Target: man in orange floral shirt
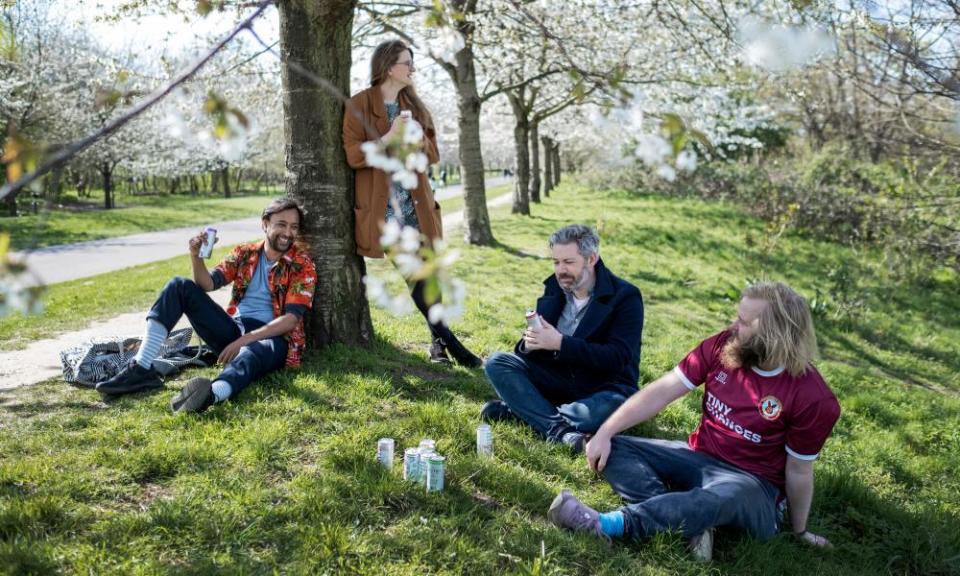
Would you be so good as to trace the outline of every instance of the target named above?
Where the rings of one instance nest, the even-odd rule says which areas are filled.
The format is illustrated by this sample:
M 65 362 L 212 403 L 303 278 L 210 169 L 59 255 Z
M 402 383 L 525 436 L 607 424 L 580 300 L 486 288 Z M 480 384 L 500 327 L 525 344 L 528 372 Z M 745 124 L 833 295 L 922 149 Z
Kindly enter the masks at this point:
M 178 277 L 168 283 L 147 316 L 147 325 L 138 354 L 126 369 L 111 379 L 98 385 L 96 389 L 104 395 L 120 395 L 163 387 L 160 377 L 152 365 L 169 332 L 185 313 L 196 333 L 219 355 L 217 362 L 225 367 L 215 379 L 194 378 L 170 401 L 174 412 L 200 412 L 238 393 L 253 381 L 284 366 L 298 367 L 305 344 L 303 316 L 311 306 L 317 278 L 314 263 L 295 245 L 304 211 L 293 199 L 284 198 L 273 201 L 262 212 L 263 241 L 238 245 L 211 273 L 199 255 L 205 233 L 190 238 L 189 244 L 194 280 Z M 206 294 L 223 286 L 232 282 L 232 298 L 225 311 Z

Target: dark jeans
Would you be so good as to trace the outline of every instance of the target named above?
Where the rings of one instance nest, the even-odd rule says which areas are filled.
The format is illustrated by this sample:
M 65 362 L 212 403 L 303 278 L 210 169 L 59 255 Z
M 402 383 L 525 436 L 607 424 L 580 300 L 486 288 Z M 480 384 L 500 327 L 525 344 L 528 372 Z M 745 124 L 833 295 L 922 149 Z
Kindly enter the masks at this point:
M 603 473 L 613 489 L 630 504 L 621 509 L 625 517 L 626 534 L 635 538 L 670 530 L 679 530 L 689 539 L 710 527 L 733 526 L 760 540 L 770 539 L 778 532 L 777 502 L 780 490 L 768 481 L 705 454 L 691 450 L 686 442 L 660 440 L 616 435 L 612 440 L 611 452 Z
M 197 335 L 218 354 L 228 345 L 245 333 L 265 325 L 262 321 L 251 319 L 235 319 L 230 317 L 203 289 L 190 279 L 176 277 L 169 281 L 146 317 L 158 321 L 170 331 L 185 314 Z M 217 377 L 231 384 L 232 395 L 236 395 L 253 381 L 285 365 L 288 345 L 283 335 L 258 341 L 242 348 L 238 354 Z
M 432 304 L 428 304 L 425 299 L 424 293 L 425 281 L 419 280 L 414 283 L 410 286 L 412 298 L 418 310 L 427 322 L 430 331 L 433 338 L 442 338 L 447 345 L 457 340 L 456 337 L 449 328 L 443 322 L 431 323 L 429 320 L 429 308 L 434 304 L 441 303 L 439 298 Z
M 485 373 L 500 397 L 514 413 L 550 441 L 559 442 L 564 434 L 570 432 L 594 433 L 612 412 L 616 410 L 627 398 L 616 390 L 587 391 L 568 374 L 546 368 L 515 354 L 500 352 L 490 357 L 485 364 Z

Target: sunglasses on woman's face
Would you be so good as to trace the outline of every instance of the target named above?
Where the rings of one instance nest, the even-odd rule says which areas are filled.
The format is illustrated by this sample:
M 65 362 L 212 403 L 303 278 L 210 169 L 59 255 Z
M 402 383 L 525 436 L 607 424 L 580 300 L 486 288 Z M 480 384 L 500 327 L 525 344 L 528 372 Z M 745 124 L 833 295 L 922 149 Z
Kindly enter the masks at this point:
M 412 60 L 408 60 L 406 61 L 399 61 L 395 64 L 398 65 L 402 65 L 407 66 L 410 72 L 412 72 L 416 69 L 414 65 Z

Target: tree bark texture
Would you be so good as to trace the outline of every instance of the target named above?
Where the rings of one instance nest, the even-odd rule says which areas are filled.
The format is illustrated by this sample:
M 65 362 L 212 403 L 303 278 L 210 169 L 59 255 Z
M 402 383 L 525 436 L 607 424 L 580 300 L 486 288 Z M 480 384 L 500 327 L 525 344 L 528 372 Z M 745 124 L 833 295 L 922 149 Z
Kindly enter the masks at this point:
M 332 343 L 365 346 L 371 342 L 373 330 L 362 280 L 366 272 L 363 258 L 357 255 L 354 237 L 354 190 L 353 173 L 347 164 L 343 150 L 341 131 L 344 108 L 342 102 L 290 67 L 289 62 L 294 61 L 311 72 L 330 81 L 345 95 L 350 90 L 351 32 L 356 0 L 283 0 L 277 3 L 280 16 L 280 45 L 281 49 L 287 194 L 299 200 L 308 212 L 300 232 L 317 267 L 318 280 L 307 328 L 308 336 L 313 346 L 324 346 Z
M 113 196 L 113 182 L 112 178 L 113 172 L 113 168 L 108 161 L 103 161 L 100 166 L 104 195 L 104 208 L 108 210 L 114 208 L 115 204 Z
M 513 111 L 515 120 L 514 137 L 516 164 L 516 170 L 512 209 L 512 213 L 517 214 L 530 215 L 529 196 L 529 174 L 530 164 L 528 143 L 529 137 L 529 119 L 524 105 L 523 88 L 512 91 L 506 92 Z
M 540 167 L 539 126 L 539 122 L 531 122 L 529 133 L 530 171 L 530 184 L 529 195 L 530 201 L 537 203 L 541 202 L 540 192 L 541 186 Z
M 468 18 L 476 9 L 476 0 L 453 0 L 450 7 L 468 17 L 456 22 L 456 27 L 466 40 L 466 47 L 455 55 L 455 65 L 444 65 L 454 84 L 457 92 L 459 141 L 459 157 L 461 168 L 461 183 L 464 188 L 464 203 L 465 241 L 474 245 L 492 245 L 494 241 L 487 207 L 480 134 L 480 122 L 481 102 L 477 85 L 472 40 L 474 25 Z
M 544 154 L 544 196 L 548 198 L 553 187 L 553 164 L 551 156 L 552 148 L 552 139 L 546 136 L 545 135 L 542 139 Z
M 552 154 L 552 158 L 554 165 L 553 169 L 554 183 L 553 189 L 561 182 L 561 167 L 560 144 L 559 142 L 554 142 Z

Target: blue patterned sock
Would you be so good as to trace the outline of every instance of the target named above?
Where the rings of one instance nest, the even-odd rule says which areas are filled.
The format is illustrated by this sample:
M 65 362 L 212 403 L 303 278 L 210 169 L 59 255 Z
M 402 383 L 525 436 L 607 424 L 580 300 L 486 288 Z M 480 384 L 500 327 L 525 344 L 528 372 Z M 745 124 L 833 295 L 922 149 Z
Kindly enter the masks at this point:
M 599 520 L 601 531 L 608 536 L 613 537 L 618 537 L 623 536 L 625 528 L 625 519 L 622 511 L 614 511 L 606 513 L 599 514 Z
M 232 392 L 232 386 L 227 382 L 223 380 L 216 380 L 212 385 L 212 391 L 216 399 L 216 403 L 222 402 L 229 398 Z
M 162 347 L 168 335 L 168 331 L 164 325 L 153 319 L 148 319 L 140 347 L 134 359 L 139 365 L 146 369 L 152 368 L 153 361 L 160 353 Z

